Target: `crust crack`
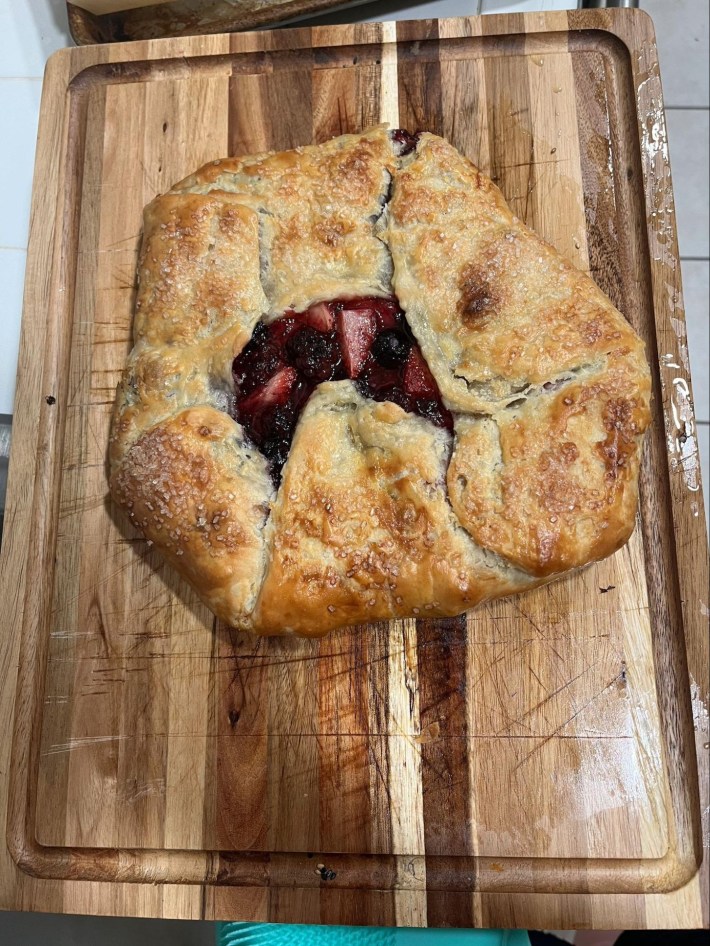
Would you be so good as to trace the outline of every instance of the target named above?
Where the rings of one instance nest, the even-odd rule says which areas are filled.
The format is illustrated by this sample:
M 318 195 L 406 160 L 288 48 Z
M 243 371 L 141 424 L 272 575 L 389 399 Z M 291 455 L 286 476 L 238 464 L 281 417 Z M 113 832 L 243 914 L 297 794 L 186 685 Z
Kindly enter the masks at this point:
M 476 393 L 483 400 L 489 400 L 490 412 L 478 405 L 475 411 L 459 412 L 468 416 L 484 415 L 491 416 L 501 410 L 516 409 L 532 399 L 548 397 L 558 392 L 569 384 L 578 383 L 581 376 L 590 371 L 601 371 L 605 365 L 605 361 L 583 362 L 551 377 L 547 380 L 538 382 L 526 381 L 514 384 L 499 376 L 486 381 L 469 380 L 459 373 L 454 372 L 454 377 L 464 382 L 469 392 Z M 498 397 L 493 396 L 496 385 L 507 386 L 509 390 Z

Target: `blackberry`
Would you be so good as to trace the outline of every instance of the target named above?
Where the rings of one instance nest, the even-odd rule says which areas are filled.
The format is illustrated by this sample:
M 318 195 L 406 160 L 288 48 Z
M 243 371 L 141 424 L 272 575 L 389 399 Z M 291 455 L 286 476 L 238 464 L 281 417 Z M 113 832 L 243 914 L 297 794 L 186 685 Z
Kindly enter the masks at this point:
M 340 353 L 336 338 L 332 333 L 323 333 L 309 326 L 304 326 L 287 340 L 286 351 L 292 365 L 309 380 L 319 382 L 331 379 L 335 372 L 340 359 Z

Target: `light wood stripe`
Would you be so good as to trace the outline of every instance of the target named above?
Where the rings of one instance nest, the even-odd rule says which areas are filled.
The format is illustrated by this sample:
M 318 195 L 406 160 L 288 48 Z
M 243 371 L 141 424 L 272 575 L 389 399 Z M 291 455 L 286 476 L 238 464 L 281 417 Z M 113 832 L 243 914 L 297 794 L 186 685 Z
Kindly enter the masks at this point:
M 382 61 L 380 83 L 380 121 L 388 123 L 394 128 L 398 127 L 400 119 L 399 108 L 399 97 L 397 63 L 396 30 L 395 22 L 382 23 Z
M 67 825 L 63 822 L 64 815 L 71 824 L 76 824 L 78 812 L 67 812 L 67 796 L 71 791 L 72 769 L 71 740 L 65 735 L 73 729 L 79 738 L 85 723 L 84 714 L 74 712 L 74 695 L 76 687 L 82 685 L 82 671 L 73 660 L 82 650 L 79 630 L 81 607 L 80 596 L 81 580 L 86 574 L 82 543 L 71 537 L 72 527 L 66 525 L 83 505 L 86 445 L 87 410 L 74 400 L 73 408 L 68 410 L 67 423 L 73 448 L 60 498 L 60 531 L 57 575 L 53 598 L 58 620 L 49 642 L 50 660 L 56 663 L 57 675 L 45 695 L 45 712 L 41 751 L 49 764 L 51 784 L 39 787 L 38 802 L 39 807 L 57 804 L 59 818 L 39 838 L 46 843 L 65 844 Z M 96 261 L 82 273 L 75 290 L 77 308 L 84 313 L 84 324 L 77 327 L 78 332 L 91 339 L 91 317 L 96 266 Z M 82 218 L 83 248 L 89 253 L 98 240 L 98 208 L 88 203 Z M 77 377 L 90 370 L 90 346 L 78 346 L 70 371 L 69 386 L 75 392 Z M 87 166 L 100 175 L 102 152 L 101 141 L 85 142 L 83 157 Z M 98 822 L 92 811 L 101 781 L 90 775 L 87 787 L 87 814 L 95 827 Z M 88 108 L 100 125 L 103 121 L 105 91 L 93 94 Z
M 425 855 L 424 814 L 419 696 L 419 668 L 417 658 L 417 638 L 416 621 L 406 620 L 391 623 L 389 631 L 389 646 L 388 667 L 389 691 L 387 729 L 395 735 L 389 739 L 389 816 L 391 824 L 392 849 L 396 854 Z M 394 894 L 394 907 L 397 926 L 425 926 L 427 922 L 427 900 L 425 891 L 408 891 L 396 890 Z M 426 869 L 423 865 L 422 873 L 425 877 Z
M 537 173 L 531 195 L 535 230 L 580 269 L 588 270 L 589 263 L 587 247 L 584 196 L 579 174 L 580 162 L 580 148 L 578 136 L 566 133 L 568 128 L 577 126 L 577 100 L 579 93 L 576 87 L 573 65 L 564 41 L 550 42 L 550 50 L 540 49 L 539 40 L 533 34 L 528 41 L 533 47 L 533 52 L 526 57 L 530 106 L 529 127 L 534 133 L 534 162 Z

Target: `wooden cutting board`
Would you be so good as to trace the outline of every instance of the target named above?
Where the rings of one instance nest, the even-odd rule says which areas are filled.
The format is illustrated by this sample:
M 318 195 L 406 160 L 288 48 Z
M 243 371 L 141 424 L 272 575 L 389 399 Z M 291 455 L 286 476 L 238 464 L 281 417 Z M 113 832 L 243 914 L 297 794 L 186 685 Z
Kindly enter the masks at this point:
M 295 30 L 64 50 L 49 61 L 43 94 L 2 572 L 2 790 L 10 852 L 30 880 L 4 858 L 0 877 L 5 906 L 64 911 L 418 925 L 587 926 L 701 926 L 702 805 L 707 807 L 707 557 L 661 91 L 651 22 L 637 11 L 514 16 Z M 646 340 L 654 381 L 654 423 L 645 448 L 638 527 L 628 545 L 611 559 L 533 593 L 481 607 L 464 619 L 399 621 L 337 633 L 322 641 L 258 640 L 214 624 L 210 614 L 113 506 L 107 494 L 105 451 L 115 387 L 128 352 L 142 205 L 200 164 L 223 155 L 297 146 L 381 122 L 443 134 L 496 179 L 515 212 L 598 282 Z M 14 739 L 8 780 L 8 751 L 14 707 Z

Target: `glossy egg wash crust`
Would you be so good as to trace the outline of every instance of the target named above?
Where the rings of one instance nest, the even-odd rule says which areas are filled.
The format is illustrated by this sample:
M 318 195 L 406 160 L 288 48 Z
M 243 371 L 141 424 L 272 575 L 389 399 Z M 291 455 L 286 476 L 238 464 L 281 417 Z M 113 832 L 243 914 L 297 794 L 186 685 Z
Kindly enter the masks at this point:
M 111 489 L 114 500 L 223 622 L 258 633 L 318 635 L 341 626 L 407 616 L 456 615 L 490 598 L 525 590 L 612 553 L 625 542 L 634 526 L 641 441 L 649 420 L 650 377 L 640 338 L 594 283 L 513 216 L 494 184 L 444 139 L 380 127 L 295 151 L 214 161 L 151 202 L 145 212 L 132 350 L 117 395 L 110 443 Z

